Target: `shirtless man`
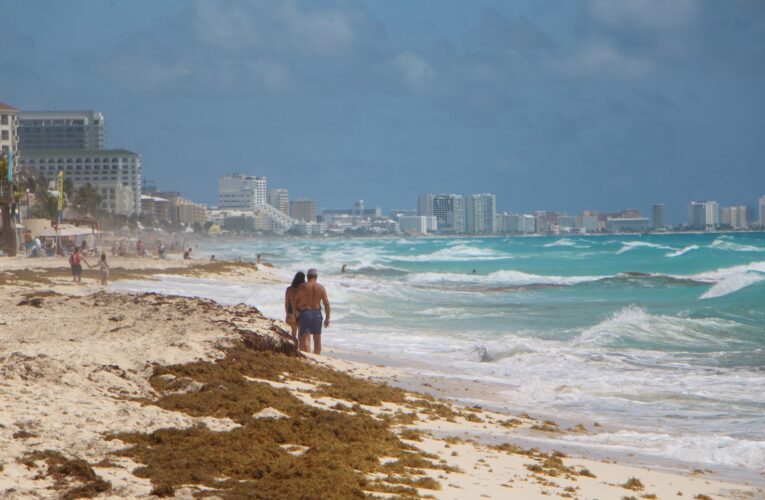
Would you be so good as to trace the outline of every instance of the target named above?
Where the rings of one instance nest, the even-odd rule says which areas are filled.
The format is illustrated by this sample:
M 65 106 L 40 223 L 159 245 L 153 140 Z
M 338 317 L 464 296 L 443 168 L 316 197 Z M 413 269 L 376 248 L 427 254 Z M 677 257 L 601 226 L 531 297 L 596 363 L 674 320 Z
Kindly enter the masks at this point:
M 321 354 L 321 341 L 322 319 L 324 327 L 330 327 L 330 305 L 325 288 L 317 282 L 319 272 L 315 269 L 309 269 L 307 273 L 307 282 L 299 286 L 295 299 L 296 307 L 299 313 L 298 321 L 299 325 L 299 347 L 301 351 L 310 352 L 310 341 L 312 335 L 314 344 L 314 354 Z M 322 318 L 321 306 L 323 303 L 326 319 Z

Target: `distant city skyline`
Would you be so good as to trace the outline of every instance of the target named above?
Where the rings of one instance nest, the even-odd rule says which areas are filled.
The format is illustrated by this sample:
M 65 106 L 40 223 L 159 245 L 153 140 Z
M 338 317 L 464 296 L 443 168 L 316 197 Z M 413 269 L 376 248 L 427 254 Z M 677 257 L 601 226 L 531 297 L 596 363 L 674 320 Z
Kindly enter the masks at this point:
M 109 125 L 109 147 L 139 152 L 145 176 L 192 199 L 216 204 L 215 180 L 225 172 L 240 171 L 268 178 L 274 186 L 287 186 L 292 196 L 316 199 L 318 208 L 339 208 L 364 198 L 369 206 L 410 208 L 420 192 L 495 193 L 498 210 L 617 211 L 631 206 L 648 215 L 652 205 L 666 202 L 668 223 L 684 222 L 690 201 L 714 199 L 722 206 L 746 205 L 754 213 L 765 188 L 765 154 L 761 134 L 765 127 L 765 48 L 763 30 L 765 3 L 684 2 L 583 0 L 578 2 L 498 1 L 454 2 L 188 2 L 184 1 L 105 3 L 76 0 L 64 3 L 0 1 L 6 22 L 0 34 L 0 63 L 4 69 L 1 100 L 23 111 L 89 109 L 101 111 Z

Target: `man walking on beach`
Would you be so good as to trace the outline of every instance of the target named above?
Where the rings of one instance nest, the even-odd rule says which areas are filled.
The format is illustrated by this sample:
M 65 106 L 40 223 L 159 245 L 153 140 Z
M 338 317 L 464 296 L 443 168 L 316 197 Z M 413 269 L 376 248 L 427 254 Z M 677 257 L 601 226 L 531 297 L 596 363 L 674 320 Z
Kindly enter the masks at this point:
M 330 305 L 325 288 L 317 282 L 319 272 L 315 269 L 309 269 L 307 273 L 307 282 L 299 286 L 296 296 L 295 301 L 299 314 L 298 323 L 299 347 L 301 351 L 310 352 L 310 341 L 313 336 L 315 354 L 321 354 L 321 342 L 322 320 L 324 327 L 330 327 Z M 326 316 L 325 320 L 322 316 L 321 305 L 323 304 Z

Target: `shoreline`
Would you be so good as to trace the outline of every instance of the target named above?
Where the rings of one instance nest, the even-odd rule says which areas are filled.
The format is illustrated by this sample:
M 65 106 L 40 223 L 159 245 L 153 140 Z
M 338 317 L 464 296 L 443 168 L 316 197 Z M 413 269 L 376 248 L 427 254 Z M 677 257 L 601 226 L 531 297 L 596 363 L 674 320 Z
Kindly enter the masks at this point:
M 252 322 L 239 316 L 237 311 L 245 311 L 244 306 L 221 306 L 214 302 L 201 299 L 179 298 L 169 296 L 138 294 L 122 294 L 111 292 L 97 292 L 100 287 L 87 284 L 81 286 L 66 282 L 68 271 L 63 257 L 48 265 L 34 267 L 33 277 L 20 271 L 28 271 L 33 259 L 13 259 L 17 262 L 0 261 L 0 292 L 5 298 L 3 307 L 8 318 L 3 328 L 10 330 L 14 328 L 27 328 L 18 323 L 30 311 L 46 312 L 49 303 L 55 309 L 48 312 L 70 325 L 70 331 L 58 332 L 43 324 L 37 326 L 43 330 L 47 328 L 51 338 L 32 334 L 32 340 L 24 335 L 16 337 L 16 343 L 7 344 L 0 353 L 0 361 L 7 362 L 0 365 L 0 370 L 14 368 L 7 364 L 8 356 L 25 356 L 16 360 L 16 364 L 32 363 L 44 372 L 49 361 L 53 361 L 59 351 L 68 352 L 72 346 L 67 343 L 86 346 L 94 343 L 95 354 L 91 353 L 92 360 L 77 358 L 85 366 L 98 365 L 99 370 L 90 374 L 97 379 L 96 386 L 104 382 L 100 377 L 92 374 L 104 372 L 103 366 L 117 366 L 106 372 L 114 374 L 113 370 L 129 372 L 128 379 L 147 396 L 160 397 L 163 390 L 151 389 L 146 384 L 152 380 L 153 373 L 169 362 L 193 362 L 201 360 L 208 362 L 225 359 L 225 349 L 221 350 L 221 342 L 229 344 L 243 338 L 264 338 L 276 332 L 277 337 L 280 322 L 262 316 L 253 318 Z M 683 489 L 685 495 L 692 497 L 697 494 L 717 494 L 733 489 L 759 494 L 763 491 L 750 488 L 739 478 L 727 478 L 733 482 L 717 482 L 707 471 L 695 475 L 680 471 L 657 471 L 655 467 L 647 468 L 633 465 L 605 463 L 591 457 L 562 458 L 562 462 L 582 464 L 595 471 L 599 478 L 595 479 L 577 477 L 571 473 L 562 473 L 563 479 L 552 473 L 553 469 L 541 467 L 540 471 L 534 472 L 534 463 L 544 460 L 517 453 L 502 454 L 484 444 L 455 441 L 443 436 L 475 436 L 492 433 L 518 445 L 523 439 L 519 430 L 546 424 L 539 420 L 514 417 L 510 414 L 490 411 L 487 404 L 480 410 L 472 410 L 464 405 L 446 403 L 457 416 L 450 423 L 448 419 L 417 415 L 417 420 L 402 426 L 391 426 L 392 430 L 400 434 L 410 427 L 420 434 L 421 441 L 405 442 L 422 448 L 423 452 L 436 453 L 440 460 L 460 462 L 457 466 L 462 472 L 448 472 L 444 470 L 426 473 L 423 477 L 437 478 L 440 485 L 439 490 L 417 489 L 418 494 L 429 494 L 441 498 L 459 498 L 471 491 L 485 493 L 499 497 L 513 492 L 531 497 L 546 496 L 543 492 L 569 493 L 573 496 L 588 498 L 593 496 L 622 498 L 633 493 L 619 485 L 630 479 L 626 475 L 641 476 L 646 485 L 644 490 L 635 490 L 634 494 L 653 492 L 662 497 L 670 493 L 666 488 Z M 159 261 L 155 259 L 124 259 L 114 258 L 110 262 L 114 269 L 123 269 L 116 279 L 147 279 L 160 274 L 178 274 L 215 278 L 232 282 L 263 283 L 277 283 L 278 278 L 262 266 L 244 263 L 206 263 L 202 261 Z M 340 373 L 347 373 L 367 379 L 371 378 L 376 381 L 384 380 L 407 390 L 415 390 L 419 393 L 435 392 L 438 398 L 450 397 L 448 389 L 430 391 L 426 384 L 437 386 L 433 381 L 395 366 L 378 367 L 373 358 L 364 363 L 358 360 L 352 362 L 342 359 L 353 355 L 329 349 L 328 353 L 334 355 L 317 357 L 309 355 L 306 362 L 330 367 Z M 109 351 L 112 337 L 105 338 L 102 346 L 97 340 L 79 337 L 89 332 L 71 330 L 72 320 L 87 330 L 88 319 L 85 305 L 91 301 L 109 303 L 111 318 L 100 318 L 100 323 L 116 329 L 131 321 L 144 327 L 147 340 L 131 354 L 136 357 L 128 363 Z M 13 403 L 7 399 L 8 384 L 3 382 L 0 386 L 0 440 L 13 445 L 8 448 L 17 456 L 0 455 L 0 465 L 17 480 L 9 486 L 7 480 L 0 480 L 0 492 L 23 485 L 30 487 L 38 486 L 30 478 L 30 473 L 14 463 L 19 453 L 41 447 L 33 445 L 22 438 L 15 438 L 11 435 L 23 431 L 8 412 Z M 321 404 L 324 397 L 316 395 L 316 386 L 307 389 L 306 380 L 290 380 L 286 378 L 260 383 L 281 384 L 273 387 L 285 387 L 308 406 L 327 408 L 329 403 Z M 113 471 L 111 467 L 94 468 L 117 487 L 134 488 L 133 493 L 147 494 L 138 485 L 147 486 L 145 479 L 131 478 L 130 467 L 125 461 L 125 467 L 118 467 Z M 202 328 L 193 321 L 200 321 L 205 317 L 195 314 L 194 304 L 207 308 L 217 319 L 226 331 L 218 331 L 213 323 L 204 328 L 204 334 L 197 340 L 187 337 L 189 332 L 186 327 Z M 151 342 L 165 342 L 164 336 L 174 332 L 175 337 L 169 348 L 177 355 L 151 361 L 158 347 Z M 173 427 L 188 425 L 189 421 L 173 410 L 172 415 L 152 416 L 159 426 L 163 422 Z M 231 432 L 231 417 L 205 416 L 208 420 L 206 425 L 223 429 L 219 432 Z M 147 307 L 164 318 L 162 324 L 146 323 L 141 316 Z M 513 483 L 497 483 L 496 473 L 490 474 L 484 471 L 492 468 L 508 472 L 507 478 L 513 479 Z M 390 405 L 383 402 L 382 406 L 364 405 L 363 409 L 376 418 Z M 120 400 L 120 404 L 126 404 L 125 410 L 141 416 L 146 407 Z M 98 404 L 111 405 L 114 401 L 108 401 L 110 390 L 103 394 L 97 391 L 92 394 Z M 35 298 L 42 298 L 41 306 L 23 307 L 15 304 Z M 462 459 L 452 458 L 451 452 L 445 452 L 445 444 L 459 449 Z M 26 380 L 20 386 L 34 388 L 36 379 Z M 523 422 L 504 427 L 500 422 L 517 419 Z M 45 427 L 46 418 L 55 418 L 49 414 L 45 417 L 40 416 L 38 426 Z M 68 317 L 67 302 L 71 308 L 82 312 Z M 111 422 L 112 432 L 119 430 L 119 422 Z M 112 341 L 118 343 L 110 348 L 117 348 L 124 339 L 117 337 Z M 339 397 L 332 404 L 345 405 Z M 43 446 L 52 443 L 45 443 L 45 433 L 41 431 Z M 34 424 L 30 426 L 29 434 L 35 434 Z M 78 447 L 59 449 L 65 453 Z M 100 448 L 107 449 L 114 453 L 113 445 Z M 58 363 L 69 362 L 65 355 Z M 37 395 L 43 400 L 38 403 L 48 403 L 42 395 Z M 97 328 L 92 334 L 100 339 Z M 133 325 L 126 328 L 132 332 L 136 329 Z M 44 383 L 54 383 L 42 376 Z M 93 381 L 86 376 L 84 380 L 89 384 Z M 102 438 L 91 436 L 95 443 Z M 399 406 L 396 411 L 403 411 L 407 408 Z M 130 304 L 129 297 L 134 297 L 131 301 L 142 304 Z M 85 279 L 94 281 L 86 272 Z M 43 352 L 47 358 L 38 358 Z M 568 487 L 582 489 L 569 491 Z M 78 373 L 79 366 L 71 369 Z M 547 484 L 557 482 L 558 487 Z M 47 295 L 52 292 L 63 295 Z M 68 340 L 60 336 L 72 336 Z M 147 361 L 158 364 L 146 365 Z M 138 360 L 144 356 L 143 364 Z M 132 405 L 140 406 L 140 411 Z M 180 330 L 179 325 L 187 326 Z M 129 424 L 123 431 L 130 429 Z M 566 479 L 567 475 L 575 479 Z M 229 328 L 234 328 L 235 335 Z M 465 460 L 471 461 L 467 466 Z M 148 306 L 142 305 L 145 300 Z M 86 414 L 79 417 L 87 418 Z M 113 382 L 110 376 L 108 382 Z

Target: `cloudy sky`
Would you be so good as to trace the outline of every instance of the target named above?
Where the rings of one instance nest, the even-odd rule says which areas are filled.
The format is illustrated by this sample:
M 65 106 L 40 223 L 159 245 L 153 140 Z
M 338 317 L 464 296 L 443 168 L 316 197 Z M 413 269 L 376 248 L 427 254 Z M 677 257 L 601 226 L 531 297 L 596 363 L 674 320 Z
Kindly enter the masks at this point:
M 180 0 L 82 1 L 0 0 L 0 99 L 22 109 L 97 109 L 106 115 L 110 146 L 132 149 L 142 155 L 145 176 L 199 201 L 216 202 L 217 176 L 230 171 L 268 176 L 270 185 L 288 187 L 292 197 L 313 197 L 325 208 L 350 206 L 354 199 L 364 198 L 368 206 L 415 207 L 418 192 L 496 192 L 500 209 L 519 211 L 639 208 L 646 211 L 652 202 L 668 202 L 672 219 L 680 220 L 690 199 L 716 199 L 723 204 L 752 203 L 765 192 L 765 1 L 682 0 L 502 1 L 192 1 Z

